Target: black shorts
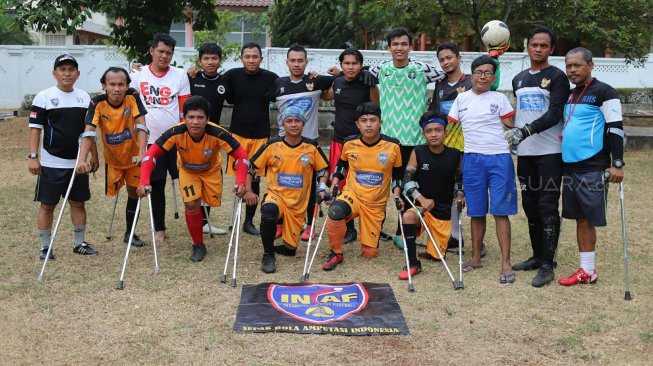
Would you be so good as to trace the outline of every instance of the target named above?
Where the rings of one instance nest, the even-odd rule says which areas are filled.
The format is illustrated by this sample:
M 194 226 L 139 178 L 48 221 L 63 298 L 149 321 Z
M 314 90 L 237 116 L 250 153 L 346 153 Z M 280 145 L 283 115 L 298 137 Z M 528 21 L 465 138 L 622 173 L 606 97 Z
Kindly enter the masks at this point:
M 179 174 L 177 166 L 177 152 L 175 147 L 165 153 L 163 157 L 157 158 L 155 168 L 152 173 L 151 177 L 151 181 L 165 181 L 168 172 L 173 180 L 179 178 Z M 148 145 L 148 148 L 152 145 Z
M 46 167 L 42 166 L 39 174 L 35 191 L 35 196 L 34 200 L 46 204 L 55 205 L 59 202 L 61 198 L 65 196 L 74 169 L 54 168 Z M 72 201 L 80 202 L 84 202 L 89 200 L 91 196 L 89 186 L 89 175 L 75 174 L 74 181 L 68 199 Z
M 562 217 L 569 219 L 587 219 L 590 225 L 597 227 L 606 226 L 606 208 L 607 186 L 604 182 L 603 171 L 595 171 L 584 173 L 564 173 L 562 180 L 563 191 L 562 194 Z

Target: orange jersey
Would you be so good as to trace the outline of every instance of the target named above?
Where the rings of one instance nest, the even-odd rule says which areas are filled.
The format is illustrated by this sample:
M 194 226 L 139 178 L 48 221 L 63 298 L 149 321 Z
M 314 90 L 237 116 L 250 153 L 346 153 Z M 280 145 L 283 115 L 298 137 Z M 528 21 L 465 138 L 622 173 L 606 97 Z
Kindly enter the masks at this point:
M 219 150 L 224 149 L 228 154 L 241 146 L 228 131 L 212 122 L 208 122 L 205 129 L 205 133 L 199 141 L 194 141 L 188 132 L 186 124 L 182 123 L 174 126 L 167 130 L 157 139 L 156 144 L 163 150 L 168 151 L 176 146 L 177 150 L 177 165 L 179 168 L 189 172 L 217 172 L 221 170 L 222 158 Z
M 139 155 L 139 148 L 137 139 L 136 120 L 139 116 L 144 116 L 147 112 L 142 103 L 138 93 L 135 89 L 129 88 L 122 105 L 116 107 L 110 104 L 106 93 L 98 95 L 92 98 L 86 116 L 86 124 L 92 126 L 101 130 L 100 134 L 103 141 L 105 162 L 109 165 L 116 168 L 123 169 L 135 166 L 132 162 L 132 157 Z
M 282 198 L 286 206 L 293 209 L 304 211 L 308 202 L 314 172 L 328 168 L 328 161 L 325 155 L 315 140 L 303 138 L 302 142 L 295 146 L 289 146 L 281 136 L 270 140 L 250 159 L 254 169 L 266 169 L 266 183 L 268 192 Z
M 399 141 L 382 134 L 380 140 L 372 145 L 366 145 L 359 136 L 348 138 L 343 145 L 340 159 L 348 164 L 347 184 L 345 190 L 352 193 L 364 203 L 375 205 L 380 204 L 385 205 L 389 196 L 393 173 L 393 168 L 401 167 L 402 163 Z

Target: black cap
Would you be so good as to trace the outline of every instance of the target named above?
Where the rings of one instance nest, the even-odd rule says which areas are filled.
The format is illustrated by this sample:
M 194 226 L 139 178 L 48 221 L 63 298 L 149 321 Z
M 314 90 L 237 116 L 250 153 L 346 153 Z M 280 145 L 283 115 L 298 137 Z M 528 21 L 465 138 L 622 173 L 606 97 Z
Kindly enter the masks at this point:
M 69 62 L 73 64 L 77 68 L 78 68 L 78 64 L 75 58 L 69 54 L 62 54 L 55 59 L 54 65 L 54 69 L 55 69 L 61 64 L 65 62 Z

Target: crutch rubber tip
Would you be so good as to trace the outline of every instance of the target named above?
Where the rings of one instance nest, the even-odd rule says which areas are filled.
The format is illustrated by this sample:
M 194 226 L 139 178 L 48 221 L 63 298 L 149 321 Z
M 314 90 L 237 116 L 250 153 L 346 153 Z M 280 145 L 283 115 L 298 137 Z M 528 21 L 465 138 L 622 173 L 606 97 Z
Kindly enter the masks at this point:
M 415 288 L 413 284 L 409 284 L 408 287 L 408 291 L 411 292 L 415 292 Z
M 632 299 L 630 291 L 626 291 L 625 293 L 625 297 L 623 298 L 627 301 L 630 301 Z
M 122 280 L 120 280 L 116 286 L 116 290 L 123 290 L 124 288 L 124 281 Z
M 234 226 L 229 226 L 228 229 L 230 231 L 232 231 L 233 227 Z
M 174 217 L 175 219 L 179 219 L 179 214 L 176 212 L 175 211 Z
M 112 236 L 106 236 L 107 241 L 110 241 L 112 238 Z
M 307 278 L 304 274 L 302 277 L 301 275 L 300 282 L 302 283 L 306 283 Z
M 464 285 L 463 283 L 459 281 L 455 281 L 454 284 L 454 289 L 457 290 L 462 290 L 464 289 Z
M 220 278 L 220 282 L 222 283 L 226 283 L 226 275 L 222 275 Z
M 39 282 L 43 282 L 43 278 L 44 279 L 42 275 L 40 275 L 37 280 Z
M 236 279 L 232 279 L 231 282 L 230 286 L 235 288 L 237 285 Z
M 155 273 L 159 273 L 160 271 L 160 269 L 157 265 L 154 270 Z

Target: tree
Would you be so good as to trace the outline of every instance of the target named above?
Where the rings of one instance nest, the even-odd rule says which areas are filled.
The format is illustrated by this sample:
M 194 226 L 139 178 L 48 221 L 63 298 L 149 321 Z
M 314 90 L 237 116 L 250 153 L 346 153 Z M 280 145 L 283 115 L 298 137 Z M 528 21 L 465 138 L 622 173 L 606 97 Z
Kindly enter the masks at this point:
M 170 0 L 37 0 L 33 1 L 11 0 L 17 11 L 19 19 L 25 26 L 32 27 L 38 31 L 55 32 L 64 30 L 71 35 L 94 12 L 106 14 L 108 18 L 119 19 L 123 20 L 122 24 L 111 24 L 111 39 L 112 43 L 125 49 L 129 58 L 133 58 L 143 62 L 150 62 L 148 51 L 153 35 L 158 32 L 168 33 L 173 22 L 193 20 L 194 29 L 214 29 L 217 18 L 214 1 L 208 0 L 186 0 L 182 1 Z
M 264 33 L 266 29 L 268 16 L 266 12 L 258 14 L 247 12 L 235 12 L 228 10 L 216 10 L 218 20 L 213 29 L 195 32 L 195 45 L 197 49 L 204 43 L 213 42 L 221 46 L 223 53 L 222 61 L 231 60 L 239 57 L 241 45 L 239 42 L 228 42 L 226 35 L 241 28 L 234 23 L 244 22 L 252 26 L 251 31 L 253 36 L 257 37 Z
M 29 33 L 22 29 L 19 23 L 12 17 L 1 12 L 0 13 L 0 44 L 5 45 L 30 45 L 34 43 L 34 39 Z

